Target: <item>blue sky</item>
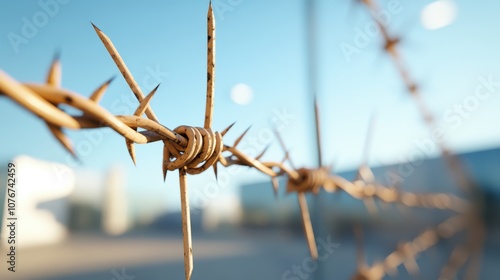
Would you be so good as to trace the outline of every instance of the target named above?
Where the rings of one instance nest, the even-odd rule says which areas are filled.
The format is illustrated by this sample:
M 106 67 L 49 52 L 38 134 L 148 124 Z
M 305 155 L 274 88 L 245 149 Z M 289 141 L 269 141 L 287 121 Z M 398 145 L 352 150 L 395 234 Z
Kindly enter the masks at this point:
M 208 1 L 54 1 L 7 1 L 0 3 L 0 68 L 19 81 L 42 82 L 54 53 L 60 49 L 63 68 L 63 87 L 87 96 L 110 76 L 118 75 L 101 102 L 102 106 L 116 114 L 131 114 L 135 109 L 133 95 L 92 28 L 91 21 L 111 38 L 144 92 L 151 90 L 158 81 L 161 85 L 151 104 L 162 123 L 171 128 L 181 125 L 203 126 L 206 65 L 206 14 Z M 282 158 L 282 151 L 269 133 L 270 122 L 277 123 L 297 165 L 313 165 L 315 161 L 312 123 L 311 98 L 307 90 L 306 44 L 304 1 L 294 0 L 231 0 L 214 1 L 217 25 L 217 59 L 214 128 L 220 130 L 236 120 L 236 126 L 225 138 L 229 144 L 251 124 L 251 129 L 241 148 L 250 153 L 262 149 L 271 141 L 271 149 L 264 159 L 275 160 Z M 381 52 L 381 42 L 378 34 L 373 37 L 364 31 L 372 23 L 364 8 L 346 1 L 317 0 L 317 15 L 318 97 L 320 104 L 325 161 L 334 160 L 337 170 L 353 169 L 360 163 L 370 116 L 376 113 L 377 119 L 369 162 L 378 165 L 404 161 L 416 154 L 435 157 L 438 153 L 434 147 L 423 149 L 430 136 L 388 57 Z M 499 1 L 453 1 L 458 9 L 458 18 L 449 26 L 433 31 L 424 29 L 420 23 L 420 12 L 430 1 L 400 0 L 400 13 L 390 15 L 389 29 L 403 38 L 402 53 L 441 129 L 447 145 L 457 152 L 497 147 L 500 142 L 500 131 L 495 122 L 500 116 L 500 88 L 494 85 L 491 92 L 485 92 L 483 79 L 500 81 L 499 59 L 500 37 L 495 33 L 500 27 L 497 13 L 500 9 Z M 122 138 L 118 134 L 108 130 L 68 132 L 83 162 L 76 168 L 105 170 L 112 165 L 119 165 L 126 170 L 129 190 L 133 198 L 155 197 L 158 205 L 167 204 L 177 207 L 179 194 L 176 174 L 170 174 L 165 187 L 161 174 L 161 144 L 137 145 L 137 168 L 130 160 Z M 5 161 L 19 154 L 75 165 L 63 148 L 53 139 L 43 122 L 6 98 L 0 98 L 0 115 L 5 121 L 1 123 L 0 160 Z M 230 99 L 230 88 L 239 83 L 248 84 L 253 90 L 253 102 L 244 106 L 236 104 Z M 230 178 L 229 187 L 223 187 L 220 192 L 236 192 L 238 184 L 267 179 L 253 171 L 245 170 Z M 347 60 L 340 46 L 356 46 L 357 30 L 364 32 L 369 41 Z M 189 179 L 193 189 L 201 189 L 214 181 L 212 171 Z M 23 26 L 37 22 L 36 31 L 23 35 Z M 460 104 L 473 108 L 461 115 L 455 110 Z M 18 45 L 12 43 L 13 33 L 25 39 Z M 473 97 L 478 87 L 482 87 L 483 101 Z M 381 8 L 387 9 L 390 1 L 380 1 Z M 40 3 L 51 3 L 47 11 Z

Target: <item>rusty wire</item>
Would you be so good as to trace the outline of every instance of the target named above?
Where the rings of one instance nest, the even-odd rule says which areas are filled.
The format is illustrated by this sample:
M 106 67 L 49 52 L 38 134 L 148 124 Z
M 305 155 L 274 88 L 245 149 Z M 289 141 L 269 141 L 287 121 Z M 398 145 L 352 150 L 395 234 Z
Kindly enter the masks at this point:
M 371 17 L 377 25 L 380 31 L 384 43 L 383 50 L 390 58 L 396 68 L 401 79 L 408 92 L 413 99 L 427 127 L 432 134 L 435 130 L 437 126 L 435 118 L 425 102 L 419 87 L 405 64 L 403 57 L 398 47 L 401 42 L 401 38 L 397 36 L 391 36 L 387 26 L 376 15 L 380 9 L 376 0 L 359 0 L 368 10 Z M 447 162 L 447 163 L 452 174 L 452 178 L 457 181 L 457 185 L 464 191 L 469 191 L 477 187 L 475 182 L 471 178 L 460 161 L 442 141 L 438 141 L 437 144 Z
M 469 235 L 467 245 L 461 244 L 457 245 L 450 255 L 449 262 L 443 269 L 441 275 L 443 277 L 451 277 L 446 279 L 451 279 L 466 262 L 470 260 L 469 268 L 466 274 L 466 279 L 473 279 L 477 278 L 479 263 L 479 252 L 485 237 L 485 226 L 480 214 L 479 208 L 482 202 L 477 200 L 464 207 L 463 219 L 466 226 L 462 227 L 463 230 L 467 230 Z M 437 125 L 434 117 L 424 101 L 420 89 L 412 76 L 405 63 L 402 55 L 398 47 L 402 39 L 397 36 L 391 36 L 387 26 L 376 15 L 380 9 L 376 0 L 358 0 L 362 5 L 366 7 L 371 17 L 375 22 L 379 29 L 384 43 L 383 50 L 390 58 L 397 70 L 402 81 L 411 97 L 412 97 L 427 127 L 431 133 L 436 129 Z M 479 190 L 477 184 L 472 178 L 461 162 L 442 141 L 437 144 L 448 167 L 452 177 L 463 192 L 470 196 Z M 413 268 L 417 265 L 414 257 L 420 252 L 431 247 L 419 248 L 410 245 L 406 254 L 399 254 L 399 260 L 403 262 L 408 261 L 414 262 Z M 384 269 L 373 267 L 371 272 L 373 277 L 364 277 L 360 267 L 354 279 L 378 279 L 385 275 Z M 421 234 L 429 233 L 428 231 Z M 474 256 L 473 260 L 470 255 Z
M 358 264 L 358 268 L 356 273 L 352 279 L 361 280 L 380 280 L 386 275 L 396 275 L 398 266 L 403 264 L 410 274 L 417 275 L 420 270 L 416 261 L 417 256 L 421 253 L 436 245 L 442 239 L 448 239 L 454 236 L 459 232 L 467 228 L 467 218 L 462 215 L 456 215 L 437 225 L 436 227 L 425 230 L 412 240 L 407 242 L 403 242 L 398 245 L 396 250 L 387 255 L 385 259 L 370 266 L 364 264 L 364 254 L 360 253 L 357 258 Z M 358 241 L 358 250 L 363 251 L 362 248 Z M 357 239 L 361 239 L 358 228 Z
M 109 127 L 124 137 L 126 146 L 134 164 L 136 163 L 134 144 L 145 144 L 158 141 L 164 142 L 163 155 L 163 176 L 166 177 L 168 171 L 179 170 L 179 179 L 181 191 L 181 206 L 184 243 L 184 259 L 186 280 L 191 278 L 193 267 L 192 246 L 190 224 L 189 203 L 186 174 L 199 174 L 212 167 L 217 177 L 217 164 L 221 162 L 222 166 L 240 165 L 252 167 L 271 178 L 276 193 L 278 189 L 277 177 L 287 176 L 286 192 L 297 193 L 306 237 L 312 258 L 317 259 L 317 251 L 306 201 L 304 193 L 318 194 L 322 188 L 327 192 L 342 191 L 354 198 L 365 202 L 377 199 L 385 203 L 393 203 L 411 207 L 419 207 L 454 211 L 461 217 L 471 208 L 470 203 L 464 199 L 454 195 L 443 193 L 417 193 L 405 192 L 394 186 L 385 186 L 363 176 L 351 181 L 332 173 L 330 167 L 322 166 L 315 168 L 297 168 L 290 162 L 288 152 L 280 136 L 278 139 L 285 152 L 285 158 L 281 161 L 260 161 L 265 151 L 256 157 L 251 157 L 236 148 L 249 129 L 236 139 L 233 145 L 223 144 L 223 137 L 234 125 L 229 126 L 221 132 L 212 131 L 211 126 L 213 115 L 215 76 L 215 21 L 210 3 L 207 16 L 207 88 L 204 127 L 197 127 L 182 125 L 172 130 L 161 124 L 150 105 L 158 87 L 146 95 L 141 90 L 116 48 L 106 34 L 93 24 L 95 31 L 139 102 L 139 106 L 132 115 L 114 115 L 98 104 L 112 79 L 106 81 L 93 92 L 89 98 L 62 88 L 61 83 L 61 66 L 58 56 L 54 59 L 48 73 L 45 84 L 20 83 L 4 72 L 0 70 L 0 92 L 45 121 L 55 137 L 72 155 L 76 157 L 70 141 L 61 129 L 90 129 L 102 127 Z M 427 123 L 432 126 L 432 119 L 422 101 L 417 87 L 399 61 L 400 57 L 395 47 L 398 40 L 391 39 L 384 25 L 376 19 L 386 40 L 386 50 L 394 59 L 409 90 L 416 99 Z M 433 245 L 421 246 L 422 241 L 414 241 L 421 245 L 404 245 L 410 250 L 403 254 L 398 251 L 397 256 L 400 263 Z M 370 268 L 363 268 L 371 275 L 369 279 L 377 279 L 386 268 L 394 266 L 395 261 L 387 261 L 391 264 L 377 264 Z M 62 104 L 66 104 L 81 111 L 82 115 L 72 116 L 57 107 Z M 459 253 L 453 253 L 452 269 L 458 263 L 464 262 Z M 433 232 L 437 236 L 441 234 L 438 228 L 433 231 L 425 231 L 421 239 Z M 376 9 L 374 2 L 370 0 L 362 0 L 372 10 Z M 360 174 L 371 170 L 364 164 L 360 169 Z M 447 149 L 443 148 L 444 154 L 450 154 Z M 447 221 L 443 227 L 451 223 Z

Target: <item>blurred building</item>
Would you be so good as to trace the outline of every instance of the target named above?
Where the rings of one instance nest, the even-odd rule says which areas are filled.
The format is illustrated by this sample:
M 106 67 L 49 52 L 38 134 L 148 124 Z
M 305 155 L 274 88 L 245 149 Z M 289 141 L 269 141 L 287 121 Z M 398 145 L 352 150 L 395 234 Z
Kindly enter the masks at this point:
M 40 160 L 25 156 L 19 156 L 10 161 L 15 164 L 16 175 L 15 180 L 15 198 L 7 196 L 7 169 L 2 170 L 0 186 L 0 194 L 1 238 L 4 246 L 10 232 L 4 224 L 15 220 L 9 218 L 16 218 L 16 232 L 17 244 L 22 247 L 60 242 L 65 239 L 70 231 L 80 231 L 84 230 L 99 231 L 112 235 L 124 234 L 131 226 L 127 201 L 126 179 L 124 172 L 118 167 L 112 167 L 106 174 L 93 170 L 82 170 L 76 171 L 59 163 Z M 10 197 L 15 202 L 8 201 Z M 13 207 L 9 208 L 9 202 Z
M 322 199 L 324 207 L 322 216 L 330 229 L 337 232 L 345 230 L 351 232 L 353 222 L 362 222 L 367 224 L 391 226 L 399 224 L 410 216 L 413 222 L 405 227 L 419 227 L 429 223 L 442 220 L 445 211 L 427 210 L 417 211 L 401 206 L 388 205 L 377 202 L 377 206 L 384 215 L 370 216 L 363 203 L 342 192 L 328 193 L 323 193 L 316 198 L 312 194 L 308 194 L 309 208 L 313 210 L 312 204 L 314 199 Z M 242 219 L 242 225 L 250 227 L 278 227 L 282 226 L 293 227 L 301 231 L 301 221 L 296 194 L 285 194 L 285 179 L 281 179 L 280 184 L 279 198 L 275 199 L 270 181 L 241 186 L 241 198 L 243 210 Z M 404 190 L 415 192 L 431 192 L 452 193 L 463 197 L 460 189 L 455 183 L 443 158 L 430 158 L 419 161 L 372 168 L 378 182 L 387 185 L 398 185 Z M 482 206 L 484 216 L 490 224 L 500 224 L 500 218 L 500 156 L 500 148 L 459 154 L 458 156 L 467 170 L 479 186 L 480 191 L 468 198 L 474 201 L 478 198 L 485 202 Z M 345 172 L 340 172 L 339 175 L 349 180 L 355 180 L 357 174 L 357 170 Z M 313 220 L 318 219 L 318 213 L 313 213 Z M 393 211 L 384 211 L 384 209 L 396 209 Z M 431 216 L 429 211 L 433 211 Z
M 75 176 L 73 170 L 61 164 L 39 160 L 25 156 L 19 156 L 10 161 L 15 164 L 15 181 L 14 192 L 10 192 L 13 197 L 7 196 L 7 180 L 2 180 L 0 190 L 2 197 L 2 221 L 1 234 L 3 246 L 7 245 L 6 241 L 11 232 L 5 224 L 13 221 L 15 225 L 16 248 L 55 243 L 61 241 L 67 236 L 68 230 L 69 196 L 75 187 Z

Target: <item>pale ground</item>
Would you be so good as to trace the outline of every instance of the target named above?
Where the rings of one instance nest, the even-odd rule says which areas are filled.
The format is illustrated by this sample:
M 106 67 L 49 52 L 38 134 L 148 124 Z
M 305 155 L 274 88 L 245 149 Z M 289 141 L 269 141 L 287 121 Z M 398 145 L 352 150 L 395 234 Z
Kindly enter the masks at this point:
M 182 242 L 180 234 L 173 232 L 148 231 L 138 232 L 115 238 L 96 233 L 91 233 L 74 235 L 63 243 L 59 244 L 22 250 L 18 252 L 17 273 L 7 272 L 5 263 L 1 265 L 0 279 L 16 279 L 77 280 L 92 279 L 113 280 L 180 279 L 184 278 Z M 254 230 L 237 233 L 197 234 L 193 236 L 194 246 L 194 273 L 192 279 L 218 280 L 283 279 L 314 279 L 308 272 L 303 278 L 283 277 L 283 273 L 294 265 L 301 265 L 308 256 L 308 251 L 302 236 L 296 233 L 292 234 L 280 231 L 259 231 Z M 340 244 L 325 262 L 320 262 L 324 270 L 324 276 L 315 279 L 350 279 L 355 267 L 355 249 L 353 239 L 348 236 L 332 239 Z M 487 247 L 483 261 L 483 275 L 480 279 L 499 279 L 500 271 L 500 252 L 499 241 Z M 435 279 L 437 266 L 432 264 L 441 263 L 443 252 L 447 252 L 450 244 L 441 245 L 436 249 L 422 255 L 419 262 L 424 266 L 421 279 Z M 390 243 L 394 239 L 386 236 L 382 238 L 366 236 L 365 241 L 369 255 L 380 260 L 389 249 L 382 249 L 384 244 Z M 400 270 L 400 275 L 389 279 L 410 279 L 404 270 Z

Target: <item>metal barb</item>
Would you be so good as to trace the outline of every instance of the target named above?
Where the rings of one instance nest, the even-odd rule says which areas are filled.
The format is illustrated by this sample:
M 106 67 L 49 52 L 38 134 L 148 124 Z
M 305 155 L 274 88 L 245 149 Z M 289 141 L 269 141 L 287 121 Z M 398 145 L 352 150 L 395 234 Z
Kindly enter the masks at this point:
M 102 42 L 123 76 L 132 91 L 138 100 L 141 101 L 144 97 L 144 95 L 127 66 L 114 45 L 107 35 L 103 32 L 95 25 L 91 21 L 91 23 L 95 30 L 98 36 Z M 146 110 L 146 114 L 152 121 L 158 122 L 158 119 L 150 107 Z
M 221 133 L 222 136 L 226 136 L 224 135 L 234 126 L 236 122 L 233 122 L 233 123 L 223 130 Z
M 159 83 L 140 103 L 140 104 L 136 110 L 133 115 L 139 117 L 149 108 L 149 104 L 152 98 L 160 85 Z M 136 164 L 136 158 L 134 142 L 128 139 L 125 139 L 127 149 L 132 160 L 134 164 L 135 166 Z M 137 130 L 137 127 L 133 129 Z
M 266 152 L 269 148 L 270 146 L 270 144 L 266 146 L 260 154 L 255 157 L 255 160 L 260 160 L 261 157 L 262 159 L 262 157 Z
M 56 52 L 52 61 L 47 77 L 47 84 L 54 87 L 61 87 L 62 77 L 62 73 L 60 59 L 60 53 Z
M 214 106 L 215 82 L 215 44 L 216 40 L 215 27 L 215 17 L 213 11 L 212 4 L 210 0 L 207 16 L 207 87 L 206 100 L 205 117 L 204 128 L 211 128 Z
M 317 260 L 318 256 L 318 252 L 315 239 L 308 208 L 307 203 L 307 201 L 304 193 L 300 192 L 297 194 L 298 198 L 304 229 L 305 234 L 307 243 L 310 251 L 311 257 L 313 260 Z
M 216 181 L 218 181 L 218 175 L 217 164 L 215 164 L 211 167 L 213 167 L 213 169 Z
M 89 100 L 91 100 L 95 102 L 95 103 L 99 103 L 99 102 L 110 84 L 114 80 L 115 76 L 113 76 L 105 82 L 94 91 L 89 98 Z
M 47 122 L 46 123 L 49 129 L 53 135 L 60 143 L 73 157 L 76 161 L 80 161 L 78 157 L 73 148 L 73 146 L 71 140 L 63 133 L 62 128 Z
M 249 126 L 235 141 L 233 147 L 234 148 L 238 147 L 237 146 L 249 130 L 250 130 L 251 126 Z
M 179 171 L 179 180 L 180 184 L 181 204 L 182 226 L 183 235 L 184 253 L 184 260 L 185 276 L 186 280 L 190 280 L 192 275 L 193 267 L 193 252 L 192 247 L 191 228 L 190 213 L 188 192 L 187 185 L 187 177 L 185 168 L 181 168 Z

